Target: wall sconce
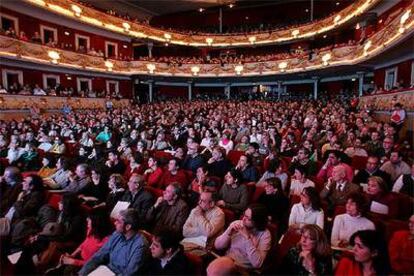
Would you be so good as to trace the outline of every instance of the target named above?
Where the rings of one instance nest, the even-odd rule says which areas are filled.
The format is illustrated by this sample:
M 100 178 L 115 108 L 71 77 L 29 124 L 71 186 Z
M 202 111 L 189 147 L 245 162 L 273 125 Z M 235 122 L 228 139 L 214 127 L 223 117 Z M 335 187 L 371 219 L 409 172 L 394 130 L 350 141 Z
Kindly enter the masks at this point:
M 165 33 L 164 36 L 165 39 L 168 43 L 170 41 L 172 37 L 169 33 Z
M 71 7 L 72 11 L 74 12 L 75 16 L 80 17 L 81 13 L 82 13 L 82 9 L 78 6 L 73 4 Z
M 287 62 L 280 62 L 278 66 L 281 71 L 281 72 L 285 72 L 286 69 L 288 65 Z
M 123 24 L 122 22 L 123 29 L 124 27 L 125 32 L 129 32 L 131 27 L 129 23 L 125 22 Z
M 110 61 L 106 60 L 108 61 L 105 61 L 105 67 L 107 67 L 107 70 L 111 72 L 113 68 L 114 64 Z
M 191 67 L 191 70 L 194 76 L 198 75 L 199 71 L 200 71 L 200 67 L 196 66 L 192 66 L 194 67 Z
M 239 65 L 235 66 L 235 71 L 237 75 L 241 75 L 242 72 L 244 68 L 243 65 Z
M 328 64 L 330 63 L 328 63 L 331 58 L 331 54 L 329 53 L 325 54 L 322 58 L 323 63 L 326 67 Z
M 296 38 L 299 34 L 301 32 L 297 29 L 295 30 L 293 30 L 291 34 L 292 34 L 292 36 Z
M 408 19 L 410 16 L 411 10 L 407 10 L 401 17 L 400 22 L 401 25 L 405 24 L 405 23 Z
M 336 25 L 341 18 L 341 15 L 338 14 L 334 19 L 334 22 Z
M 60 59 L 60 54 L 58 52 L 54 51 L 50 51 L 49 50 L 48 55 L 51 60 L 51 61 L 53 64 L 57 64 L 59 59 Z
M 248 37 L 250 38 L 248 39 L 251 44 L 255 44 L 256 40 L 256 37 L 254 36 L 250 36 L 252 37 Z
M 364 56 L 366 56 L 369 54 L 367 53 L 369 49 L 372 45 L 372 44 L 371 40 L 368 40 L 364 46 Z
M 157 67 L 153 64 L 147 64 L 147 66 L 146 66 L 150 74 L 153 74 L 156 68 Z
M 206 38 L 206 44 L 207 42 L 208 46 L 211 46 L 214 40 L 212 39 L 214 38 Z

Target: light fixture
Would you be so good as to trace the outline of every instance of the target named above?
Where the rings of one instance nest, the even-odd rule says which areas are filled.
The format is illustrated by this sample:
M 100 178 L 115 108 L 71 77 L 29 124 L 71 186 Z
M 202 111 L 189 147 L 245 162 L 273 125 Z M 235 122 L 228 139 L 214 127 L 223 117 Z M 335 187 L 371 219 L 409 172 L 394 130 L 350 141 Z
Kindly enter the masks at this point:
M 399 31 L 401 34 L 405 32 L 405 26 L 404 28 L 403 26 L 399 28 Z
M 48 54 L 49 58 L 50 58 L 52 63 L 57 64 L 59 59 L 60 59 L 60 54 L 56 51 L 49 51 Z
M 327 37 L 326 33 L 324 36 L 323 34 L 323 38 L 327 38 Z
M 128 32 L 129 32 L 129 31 L 131 27 L 131 25 L 129 23 L 125 22 L 123 23 L 122 24 L 122 25 L 125 31 Z
M 127 49 L 128 47 L 125 43 L 123 46 L 124 49 Z
M 330 63 L 328 63 L 331 58 L 331 54 L 330 53 L 326 53 L 328 54 L 325 54 L 322 58 L 323 63 L 325 66 L 329 64 Z
M 308 13 L 309 11 L 309 9 L 306 9 L 305 12 Z
M 411 11 L 409 10 L 408 10 L 401 16 L 400 20 L 400 24 L 402 25 L 405 24 L 405 23 L 408 19 L 410 15 Z
M 230 7 L 228 8 L 233 8 L 234 6 L 233 2 L 232 4 L 231 2 L 228 6 Z
M 70 34 L 68 31 L 66 31 L 63 33 L 67 36 L 71 35 Z
M 170 41 L 172 37 L 171 34 L 167 33 L 164 33 L 164 37 L 166 41 Z
M 351 81 L 354 82 L 357 80 L 354 78 L 352 78 Z
M 198 10 L 201 14 L 205 9 L 204 8 L 199 8 Z
M 365 43 L 364 48 L 364 55 L 366 56 L 368 53 L 367 52 L 372 45 L 372 44 L 371 40 L 369 40 Z
M 256 41 L 256 37 L 254 36 L 250 36 L 252 37 L 248 37 L 250 38 L 248 39 L 251 44 L 254 44 Z
M 357 23 L 355 29 L 358 30 L 360 29 L 360 25 L 361 24 Z
M 244 68 L 243 65 L 236 65 L 235 67 L 235 71 L 237 75 L 241 75 L 242 72 Z
M 81 13 L 82 13 L 82 9 L 78 6 L 74 4 L 71 6 L 72 11 L 74 12 L 77 17 L 80 17 Z
M 192 70 L 193 75 L 196 75 L 194 76 L 198 75 L 199 71 L 200 71 L 200 67 L 196 66 L 192 66 L 194 67 L 191 67 L 191 72 Z
M 341 18 L 341 15 L 338 14 L 334 19 L 334 22 L 336 25 Z
M 212 40 L 214 39 L 209 37 L 207 38 L 206 39 L 206 43 L 210 46 L 211 46 L 214 40 Z
M 292 34 L 293 37 L 297 37 L 299 35 L 300 31 L 297 29 L 295 30 L 293 30 L 291 34 Z
M 147 64 L 147 66 L 146 66 L 150 74 L 153 74 L 156 67 L 154 64 Z
M 112 62 L 107 60 L 106 62 L 105 60 L 105 68 L 106 66 L 108 71 L 112 71 L 112 69 L 114 65 Z
M 336 5 L 339 6 L 341 4 L 338 2 L 336 2 Z
M 285 68 L 286 69 L 288 65 L 287 62 L 281 62 L 281 64 L 280 62 L 278 66 L 279 68 L 282 72 L 285 72 Z

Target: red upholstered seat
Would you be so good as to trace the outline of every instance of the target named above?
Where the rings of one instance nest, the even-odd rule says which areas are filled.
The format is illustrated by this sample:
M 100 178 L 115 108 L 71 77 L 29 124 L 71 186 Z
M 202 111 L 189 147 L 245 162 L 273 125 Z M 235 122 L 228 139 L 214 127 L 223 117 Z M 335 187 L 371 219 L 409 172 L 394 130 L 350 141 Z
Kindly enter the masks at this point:
M 201 257 L 191 253 L 185 252 L 186 257 L 187 257 L 189 262 L 190 262 L 193 274 L 198 276 L 200 275 L 204 275 L 203 270 L 203 262 Z
M 227 155 L 228 160 L 235 166 L 236 166 L 240 157 L 241 156 L 246 153 L 242 152 L 244 151 L 240 151 L 230 150 L 228 154 Z
M 163 196 L 163 190 L 161 189 L 156 188 L 149 186 L 145 186 L 144 188 L 147 192 L 151 193 L 154 197 L 155 198 L 159 198 L 157 197 Z

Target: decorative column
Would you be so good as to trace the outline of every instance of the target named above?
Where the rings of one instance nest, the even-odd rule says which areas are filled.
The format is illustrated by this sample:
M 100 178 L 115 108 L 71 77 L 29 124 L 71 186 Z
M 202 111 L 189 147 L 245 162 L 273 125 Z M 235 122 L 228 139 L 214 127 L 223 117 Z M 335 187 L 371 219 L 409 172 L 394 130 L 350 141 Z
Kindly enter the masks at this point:
M 318 89 L 319 77 L 314 77 L 312 78 L 314 86 L 313 93 L 313 98 L 316 100 L 318 96 Z
M 192 99 L 192 84 L 194 84 L 190 81 L 189 83 L 188 81 L 188 101 L 191 101 Z
M 226 84 L 226 86 L 224 88 L 224 92 L 227 99 L 229 100 L 231 95 L 230 94 L 231 89 L 230 88 L 230 84 Z
M 147 46 L 148 50 L 148 57 L 151 58 L 152 58 L 152 52 L 153 46 L 153 42 L 148 42 Z
M 280 100 L 282 91 L 282 81 L 278 81 L 278 87 L 277 91 L 278 95 L 278 100 Z
M 149 93 L 149 102 L 152 103 L 153 101 L 153 81 L 151 80 L 149 82 L 148 80 L 148 85 L 149 91 L 148 89 Z
M 364 72 L 357 72 L 359 84 L 358 89 L 360 98 L 362 95 L 363 97 L 363 93 L 364 77 Z

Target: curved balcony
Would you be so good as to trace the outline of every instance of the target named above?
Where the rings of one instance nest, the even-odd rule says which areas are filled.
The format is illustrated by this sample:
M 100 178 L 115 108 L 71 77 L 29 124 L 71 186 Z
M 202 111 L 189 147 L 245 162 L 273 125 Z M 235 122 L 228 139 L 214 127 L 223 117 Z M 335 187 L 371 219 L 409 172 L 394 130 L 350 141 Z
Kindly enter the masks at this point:
M 78 69 L 101 72 L 110 72 L 114 74 L 133 75 L 139 74 L 144 75 L 190 77 L 217 77 L 254 76 L 276 75 L 298 73 L 332 67 L 357 64 L 367 60 L 381 53 L 414 33 L 414 17 L 412 13 L 412 5 L 408 9 L 402 10 L 383 28 L 372 36 L 362 45 L 350 45 L 321 51 L 317 57 L 311 60 L 298 57 L 275 61 L 253 62 L 242 64 L 228 64 L 224 66 L 217 64 L 185 64 L 181 66 L 169 65 L 165 63 L 156 63 L 145 61 L 130 61 L 108 60 L 98 57 L 52 48 L 42 45 L 30 43 L 7 37 L 2 37 L 0 41 L 0 56 L 20 60 Z
M 268 32 L 262 32 L 251 34 L 223 34 L 219 35 L 215 34 L 196 35 L 167 31 L 146 25 L 126 20 L 101 12 L 89 7 L 83 6 L 76 2 L 69 0 L 23 0 L 52 12 L 69 17 L 82 22 L 111 31 L 124 34 L 136 38 L 146 38 L 171 44 L 192 46 L 199 47 L 217 47 L 240 46 L 274 44 L 309 38 L 332 30 L 346 23 L 356 17 L 367 11 L 381 0 L 359 0 L 349 6 L 338 13 L 321 20 L 287 29 Z

